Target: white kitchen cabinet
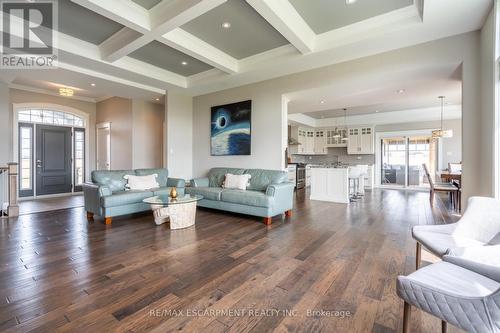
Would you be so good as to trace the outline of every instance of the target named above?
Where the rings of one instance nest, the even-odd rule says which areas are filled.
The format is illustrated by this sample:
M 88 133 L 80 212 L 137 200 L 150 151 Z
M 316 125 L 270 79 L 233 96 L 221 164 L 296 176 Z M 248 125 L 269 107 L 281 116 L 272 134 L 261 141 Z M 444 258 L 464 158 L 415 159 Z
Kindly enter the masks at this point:
M 327 128 L 329 129 L 325 129 L 326 135 L 326 147 L 347 147 L 347 141 L 342 141 L 342 137 L 348 136 L 347 135 L 347 129 L 345 128 L 338 128 L 338 133 L 339 131 L 340 136 L 335 137 L 335 128 Z
M 299 143 L 296 147 L 291 150 L 291 154 L 308 155 L 325 155 L 328 153 L 328 149 L 329 145 L 327 143 L 328 129 L 318 129 L 306 127 L 295 126 L 291 128 L 290 136 L 294 139 Z M 341 147 L 336 145 L 331 146 L 334 147 Z
M 324 129 L 316 129 L 314 133 L 315 138 L 314 143 L 314 154 L 319 155 L 323 154 L 327 154 L 326 139 L 326 134 Z
M 303 129 L 299 127 L 297 129 L 298 137 L 296 138 L 299 143 L 298 149 L 298 153 L 305 153 L 306 145 L 306 131 Z
M 368 127 L 364 127 L 348 128 L 348 133 L 347 154 L 375 154 L 374 139 L 374 132 L 373 127 Z
M 304 153 L 307 154 L 311 154 L 311 155 L 315 153 L 314 148 L 315 140 L 314 133 L 315 133 L 313 129 L 307 129 L 306 132 L 305 144 L 305 148 Z

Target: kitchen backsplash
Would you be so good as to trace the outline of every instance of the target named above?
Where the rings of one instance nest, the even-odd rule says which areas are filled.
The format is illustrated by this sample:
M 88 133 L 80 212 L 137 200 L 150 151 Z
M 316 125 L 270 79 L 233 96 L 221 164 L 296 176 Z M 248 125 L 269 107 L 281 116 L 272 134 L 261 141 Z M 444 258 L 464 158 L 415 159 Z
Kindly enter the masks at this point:
M 366 164 L 371 165 L 375 164 L 375 155 L 347 155 L 347 148 L 328 148 L 328 152 L 327 155 L 292 155 L 291 158 L 292 162 L 297 163 L 325 164 L 337 163 L 338 162 L 344 164 L 352 165 L 361 164 Z

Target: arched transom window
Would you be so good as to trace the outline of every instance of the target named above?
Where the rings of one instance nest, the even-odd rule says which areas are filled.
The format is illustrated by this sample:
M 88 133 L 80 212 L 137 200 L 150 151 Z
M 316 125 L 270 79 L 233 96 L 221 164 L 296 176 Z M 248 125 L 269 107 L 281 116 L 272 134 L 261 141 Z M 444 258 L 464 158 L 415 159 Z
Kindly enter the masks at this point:
M 18 113 L 18 120 L 21 122 L 40 123 L 56 125 L 62 126 L 79 127 L 85 127 L 85 123 L 84 119 L 73 114 L 64 112 L 47 109 L 35 108 L 28 109 L 21 109 Z

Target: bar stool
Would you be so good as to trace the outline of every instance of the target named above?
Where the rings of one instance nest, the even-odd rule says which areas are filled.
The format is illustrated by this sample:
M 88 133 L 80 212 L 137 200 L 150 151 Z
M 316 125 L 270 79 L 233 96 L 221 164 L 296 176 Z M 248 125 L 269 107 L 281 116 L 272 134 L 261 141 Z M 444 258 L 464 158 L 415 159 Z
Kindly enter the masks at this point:
M 349 192 L 350 200 L 353 201 L 360 199 L 361 197 L 359 194 L 359 177 L 360 179 L 362 173 L 362 169 L 357 166 L 356 166 L 349 167 L 348 177 L 349 179 Z
M 368 175 L 368 165 L 356 165 L 356 167 L 360 169 L 360 178 L 366 178 Z M 359 183 L 358 185 L 358 196 L 364 196 L 364 186 L 359 186 Z M 364 185 L 364 182 L 363 183 Z

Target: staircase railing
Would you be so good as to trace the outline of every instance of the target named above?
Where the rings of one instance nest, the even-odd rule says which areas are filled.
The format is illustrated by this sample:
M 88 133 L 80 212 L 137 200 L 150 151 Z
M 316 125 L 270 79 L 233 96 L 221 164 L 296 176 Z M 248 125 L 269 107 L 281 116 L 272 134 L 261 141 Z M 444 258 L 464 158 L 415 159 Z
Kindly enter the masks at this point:
M 18 163 L 8 163 L 7 167 L 0 167 L 0 217 L 14 217 L 19 215 L 18 198 L 19 189 L 18 182 Z

